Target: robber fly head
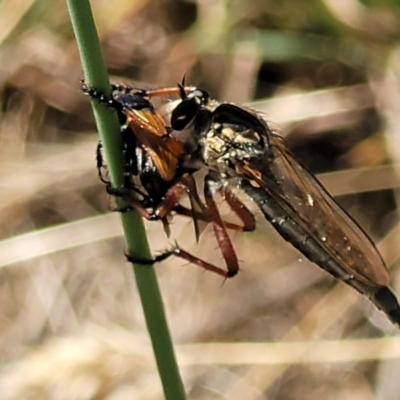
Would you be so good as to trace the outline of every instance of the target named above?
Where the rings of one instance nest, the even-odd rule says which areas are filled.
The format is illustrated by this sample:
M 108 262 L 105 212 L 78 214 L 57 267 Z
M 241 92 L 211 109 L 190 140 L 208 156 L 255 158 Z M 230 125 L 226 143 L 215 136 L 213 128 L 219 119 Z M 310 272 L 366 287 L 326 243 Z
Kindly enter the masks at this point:
M 172 111 L 171 116 L 171 128 L 177 131 L 181 131 L 190 128 L 194 126 L 196 131 L 208 129 L 208 125 L 204 126 L 204 122 L 206 125 L 209 121 L 212 110 L 212 107 L 215 102 L 211 100 L 208 92 L 202 89 L 192 88 L 187 92 L 184 89 L 182 85 L 178 85 L 180 90 L 180 95 L 181 99 L 177 101 L 177 104 Z

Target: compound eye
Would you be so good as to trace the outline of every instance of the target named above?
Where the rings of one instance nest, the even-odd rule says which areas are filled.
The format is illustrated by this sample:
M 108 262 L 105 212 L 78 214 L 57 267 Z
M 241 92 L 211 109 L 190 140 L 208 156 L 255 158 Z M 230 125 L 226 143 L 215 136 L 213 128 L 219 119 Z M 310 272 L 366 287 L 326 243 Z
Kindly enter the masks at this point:
M 200 106 L 196 98 L 187 99 L 182 101 L 172 112 L 171 119 L 171 126 L 174 130 L 179 131 L 183 130 L 191 124 L 194 120 L 200 110 Z

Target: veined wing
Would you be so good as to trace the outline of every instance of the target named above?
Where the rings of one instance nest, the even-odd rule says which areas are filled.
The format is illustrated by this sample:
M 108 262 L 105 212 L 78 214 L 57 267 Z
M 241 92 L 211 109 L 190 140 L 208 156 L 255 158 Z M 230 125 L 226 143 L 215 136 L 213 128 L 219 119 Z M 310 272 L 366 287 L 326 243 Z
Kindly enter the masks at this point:
M 174 178 L 178 162 L 178 156 L 184 153 L 184 149 L 183 144 L 168 134 L 164 125 L 163 121 L 160 116 L 153 111 L 128 109 L 124 112 L 127 118 L 127 125 L 131 128 L 140 144 L 148 154 L 156 167 L 162 179 L 168 182 Z
M 342 274 L 347 272 L 349 284 L 353 278 L 371 287 L 388 286 L 388 273 L 383 260 L 374 244 L 362 229 L 335 201 L 312 174 L 296 160 L 286 147 L 281 137 L 277 135 L 270 135 L 270 143 L 272 155 L 266 159 L 246 161 L 242 163 L 241 169 L 247 178 L 256 182 L 294 223 L 298 232 L 303 232 L 304 249 L 307 239 L 311 238 L 327 256 L 333 260 L 338 267 L 343 269 Z

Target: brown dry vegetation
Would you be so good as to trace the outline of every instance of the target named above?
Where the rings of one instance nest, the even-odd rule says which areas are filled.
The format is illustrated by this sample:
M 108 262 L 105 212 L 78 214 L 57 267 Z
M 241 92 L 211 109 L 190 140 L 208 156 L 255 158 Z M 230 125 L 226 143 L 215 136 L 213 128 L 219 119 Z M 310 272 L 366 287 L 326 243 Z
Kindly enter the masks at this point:
M 23 399 L 163 399 L 131 269 L 123 257 L 124 243 L 118 215 L 109 213 L 109 201 L 94 169 L 94 152 L 97 140 L 89 101 L 80 91 L 81 68 L 65 4 L 58 0 L 37 2 L 7 0 L 0 3 L 0 71 L 1 93 L 0 136 L 0 222 L 0 341 L 1 351 L 0 400 Z M 92 1 L 106 63 L 115 83 L 134 82 L 154 86 L 174 86 L 186 71 L 188 83 L 207 88 L 215 98 L 243 103 L 257 100 L 257 107 L 265 112 L 273 127 L 286 135 L 295 154 L 325 181 L 328 188 L 374 238 L 390 268 L 392 287 L 400 294 L 398 259 L 400 252 L 399 200 L 400 130 L 400 9 L 395 1 L 316 0 L 305 3 L 294 1 L 153 1 Z M 188 397 L 194 399 L 400 399 L 400 345 L 398 331 L 368 301 L 343 284 L 335 282 L 283 241 L 258 214 L 259 229 L 253 233 L 232 235 L 243 267 L 238 276 L 224 283 L 219 277 L 172 259 L 156 267 Z M 190 221 L 174 219 L 173 236 L 184 247 L 217 263 L 222 262 L 209 228 L 196 245 Z M 154 250 L 163 249 L 168 243 L 159 223 L 148 223 L 148 233 Z

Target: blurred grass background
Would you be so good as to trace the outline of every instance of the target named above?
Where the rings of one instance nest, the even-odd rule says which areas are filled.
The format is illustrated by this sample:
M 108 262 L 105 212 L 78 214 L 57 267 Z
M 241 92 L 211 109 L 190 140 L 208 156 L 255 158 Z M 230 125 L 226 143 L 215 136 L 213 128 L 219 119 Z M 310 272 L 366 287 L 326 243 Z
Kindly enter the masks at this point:
M 94 154 L 97 138 L 89 101 L 80 91 L 79 83 L 82 73 L 65 3 L 61 1 L 4 1 L 0 3 L 0 74 L 1 90 L 0 145 L 1 228 L 0 235 L 0 399 L 163 399 L 131 270 L 123 255 L 124 245 L 118 216 L 109 212 L 110 201 L 96 175 Z M 216 99 L 253 104 L 265 113 L 273 128 L 285 135 L 294 152 L 320 179 L 375 240 L 390 268 L 392 288 L 400 294 L 398 259 L 400 252 L 399 199 L 400 127 L 400 4 L 389 0 L 314 0 L 304 3 L 293 1 L 197 1 L 99 0 L 92 3 L 107 66 L 115 83 L 135 83 L 147 87 L 174 86 L 186 72 L 188 83 L 207 88 Z M 334 281 L 280 238 L 257 212 L 258 231 L 232 235 L 243 268 L 237 277 L 224 283 L 219 277 L 172 259 L 156 267 L 189 399 L 395 399 L 400 398 L 400 343 L 395 336 L 398 331 L 368 301 L 343 284 Z M 196 245 L 191 222 L 177 217 L 172 224 L 173 236 L 184 248 L 222 264 L 211 230 L 207 229 Z M 148 223 L 148 234 L 155 252 L 169 244 L 159 223 Z

